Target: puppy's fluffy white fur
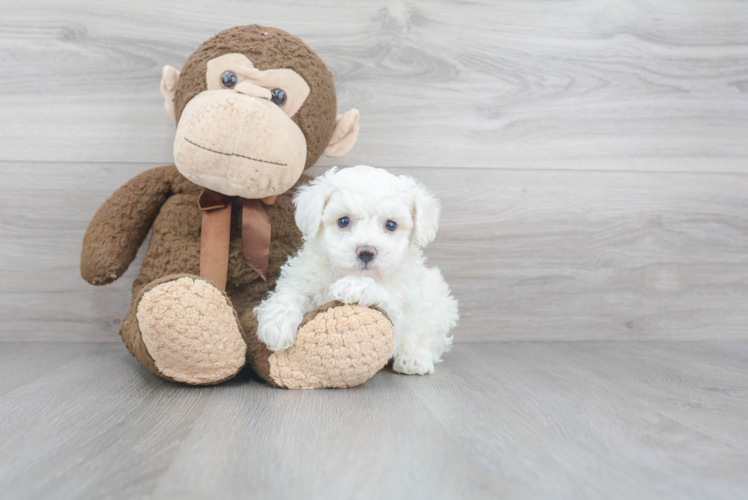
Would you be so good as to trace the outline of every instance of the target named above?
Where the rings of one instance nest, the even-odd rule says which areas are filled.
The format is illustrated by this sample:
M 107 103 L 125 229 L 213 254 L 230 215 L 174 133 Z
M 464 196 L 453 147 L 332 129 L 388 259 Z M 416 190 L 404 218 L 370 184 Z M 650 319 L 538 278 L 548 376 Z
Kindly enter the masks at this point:
M 451 346 L 453 338 L 448 334 L 458 321 L 458 307 L 439 269 L 426 267 L 422 248 L 434 239 L 438 226 L 440 209 L 438 201 L 419 183 L 407 176 L 396 176 L 384 170 L 366 166 L 358 166 L 337 171 L 335 167 L 298 190 L 294 198 L 296 208 L 295 219 L 305 241 L 300 251 L 283 266 L 275 291 L 255 309 L 259 322 L 257 336 L 273 351 L 284 350 L 294 343 L 298 328 L 306 313 L 334 299 L 348 304 L 373 305 L 382 308 L 393 322 L 395 335 L 393 355 L 395 371 L 407 374 L 433 373 L 434 365 Z

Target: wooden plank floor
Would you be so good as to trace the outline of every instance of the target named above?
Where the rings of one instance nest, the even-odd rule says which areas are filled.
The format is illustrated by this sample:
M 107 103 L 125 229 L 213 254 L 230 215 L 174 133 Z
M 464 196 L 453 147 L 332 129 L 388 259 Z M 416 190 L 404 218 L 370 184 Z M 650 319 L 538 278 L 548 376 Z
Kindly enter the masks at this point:
M 159 498 L 341 498 L 440 499 L 471 498 L 742 499 L 748 494 L 748 342 L 638 342 L 478 343 L 458 345 L 431 377 L 407 377 L 385 370 L 361 387 L 347 390 L 290 391 L 268 388 L 248 373 L 222 386 L 202 388 L 173 384 L 157 378 L 138 365 L 121 344 L 93 343 L 0 343 L 0 498 L 16 499 Z

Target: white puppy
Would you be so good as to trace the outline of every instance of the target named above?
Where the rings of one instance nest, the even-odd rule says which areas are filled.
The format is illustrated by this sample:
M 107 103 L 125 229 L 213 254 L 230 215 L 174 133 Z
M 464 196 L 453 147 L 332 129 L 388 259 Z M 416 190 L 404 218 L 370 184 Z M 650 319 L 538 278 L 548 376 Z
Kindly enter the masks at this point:
M 306 313 L 332 300 L 381 307 L 393 322 L 395 334 L 393 355 L 395 371 L 407 374 L 432 373 L 443 352 L 450 348 L 453 338 L 448 334 L 458 320 L 457 302 L 450 294 L 450 290 L 438 268 L 427 268 L 421 248 L 434 239 L 438 226 L 440 206 L 438 202 L 423 186 L 407 176 L 396 176 L 384 170 L 366 166 L 358 166 L 338 171 L 334 168 L 299 189 L 294 198 L 296 208 L 295 219 L 305 241 L 300 251 L 283 266 L 275 291 L 255 309 L 259 322 L 257 336 L 273 351 L 286 349 L 294 343 L 298 328 Z

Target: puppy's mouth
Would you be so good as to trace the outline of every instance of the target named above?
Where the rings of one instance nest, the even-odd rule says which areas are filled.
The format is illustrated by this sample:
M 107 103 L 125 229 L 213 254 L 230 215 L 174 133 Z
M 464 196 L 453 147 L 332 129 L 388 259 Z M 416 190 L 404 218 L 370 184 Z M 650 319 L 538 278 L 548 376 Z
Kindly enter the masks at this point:
M 375 281 L 381 280 L 386 273 L 383 273 L 381 267 L 377 266 L 372 262 L 366 264 L 362 264 L 357 267 L 355 274 L 362 277 L 369 277 L 375 279 Z
M 371 271 L 377 269 L 377 260 L 373 259 L 367 262 L 365 262 L 357 258 L 354 266 L 357 270 L 362 271 Z

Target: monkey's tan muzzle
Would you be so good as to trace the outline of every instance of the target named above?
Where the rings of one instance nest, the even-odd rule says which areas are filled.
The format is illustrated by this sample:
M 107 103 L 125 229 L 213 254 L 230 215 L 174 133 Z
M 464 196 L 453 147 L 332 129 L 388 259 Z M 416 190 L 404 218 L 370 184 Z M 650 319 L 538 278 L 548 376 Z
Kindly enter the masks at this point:
M 191 100 L 184 109 L 178 125 L 173 151 L 176 166 L 180 172 L 192 182 L 228 196 L 238 196 L 251 199 L 279 195 L 291 188 L 301 175 L 305 166 L 307 146 L 305 137 L 297 125 L 281 109 L 266 99 L 226 90 L 201 93 Z

